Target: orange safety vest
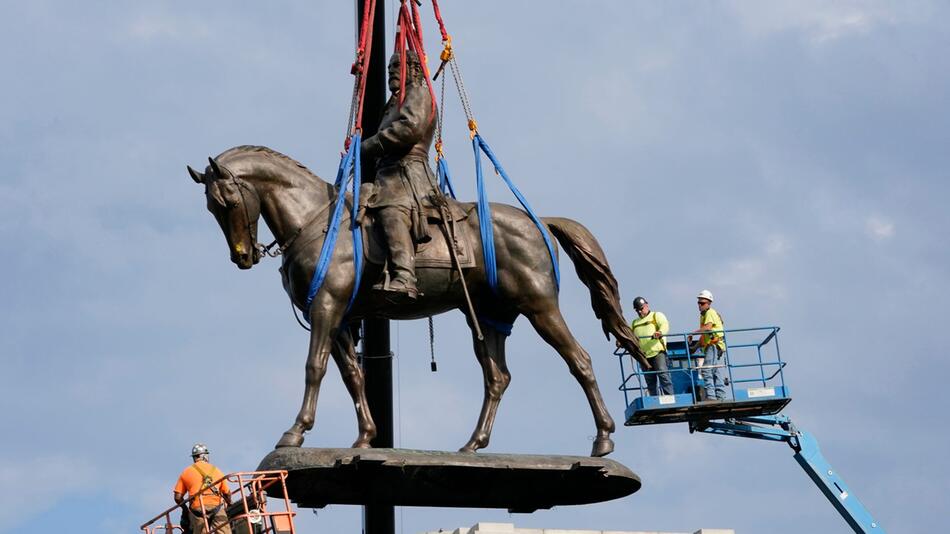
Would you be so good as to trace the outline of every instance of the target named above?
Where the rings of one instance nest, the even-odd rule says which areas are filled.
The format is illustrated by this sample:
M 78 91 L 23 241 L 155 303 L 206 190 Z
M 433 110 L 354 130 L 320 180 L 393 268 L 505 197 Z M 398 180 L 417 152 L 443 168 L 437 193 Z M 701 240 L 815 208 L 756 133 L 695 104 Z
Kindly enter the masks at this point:
M 202 478 L 201 486 L 197 496 L 195 496 L 192 506 L 193 509 L 200 512 L 201 505 L 204 501 L 202 496 L 207 494 L 208 491 L 217 497 L 219 502 L 213 509 L 214 514 L 223 502 L 221 492 L 216 485 L 213 485 L 214 481 L 212 474 L 207 473 L 199 467 L 197 462 L 192 465 Z M 194 506 L 194 504 L 198 504 L 198 506 Z M 211 473 L 214 473 L 213 468 Z

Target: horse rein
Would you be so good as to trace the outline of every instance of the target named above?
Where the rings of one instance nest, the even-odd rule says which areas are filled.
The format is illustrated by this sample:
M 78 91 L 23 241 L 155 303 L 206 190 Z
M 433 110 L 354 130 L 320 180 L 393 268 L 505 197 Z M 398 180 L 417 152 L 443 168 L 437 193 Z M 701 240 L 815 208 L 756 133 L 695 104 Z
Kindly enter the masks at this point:
M 315 213 L 307 222 L 302 225 L 289 237 L 285 243 L 279 244 L 276 238 L 271 242 L 267 246 L 259 242 L 254 246 L 258 250 L 262 257 L 267 256 L 273 258 L 280 256 L 290 249 L 297 238 L 302 234 L 304 229 L 308 227 L 317 220 L 320 216 L 324 214 L 334 202 L 329 202 L 322 208 Z M 276 247 L 273 252 L 270 251 Z
M 254 248 L 258 253 L 260 257 L 269 257 L 274 258 L 280 256 L 289 249 L 292 244 L 301 233 L 307 227 L 326 211 L 334 203 L 330 202 L 316 213 L 308 222 L 298 228 L 288 240 L 283 244 L 279 244 L 279 240 L 276 238 L 270 243 L 266 245 L 260 242 L 254 243 Z M 244 181 L 237 178 L 230 170 L 224 167 L 240 195 L 246 221 L 246 228 L 249 236 L 253 234 L 252 222 L 249 215 L 244 188 L 251 192 L 251 187 Z
M 298 237 L 302 234 L 304 229 L 308 227 L 329 210 L 336 201 L 330 201 L 320 209 L 304 224 L 299 227 L 284 244 L 280 245 L 276 237 L 268 246 L 258 241 L 253 245 L 261 258 L 266 257 L 274 258 L 282 255 L 289 250 Z M 244 188 L 251 192 L 251 186 L 242 180 L 238 180 L 236 176 L 230 170 L 224 167 L 238 191 L 240 196 L 245 216 L 248 235 L 252 235 L 252 223 L 247 206 Z M 297 314 L 297 309 L 291 297 L 290 303 L 295 318 L 300 326 L 309 333 L 311 329 L 301 321 Z

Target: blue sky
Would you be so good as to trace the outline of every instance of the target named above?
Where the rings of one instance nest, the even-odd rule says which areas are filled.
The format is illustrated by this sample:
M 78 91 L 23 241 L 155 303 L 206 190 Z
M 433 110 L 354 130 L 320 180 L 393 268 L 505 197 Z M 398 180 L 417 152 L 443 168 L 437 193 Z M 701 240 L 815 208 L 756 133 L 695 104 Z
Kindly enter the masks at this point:
M 825 455 L 884 526 L 893 532 L 936 532 L 946 523 L 937 516 L 950 489 L 947 449 L 943 299 L 950 295 L 947 248 L 950 140 L 949 9 L 941 2 L 558 2 L 489 2 L 444 4 L 443 8 L 482 132 L 539 215 L 567 216 L 583 222 L 600 240 L 620 283 L 627 315 L 631 298 L 642 293 L 682 331 L 696 323 L 695 292 L 709 287 L 730 327 L 778 324 L 794 400 L 785 413 L 819 438 Z M 302 391 L 307 336 L 291 318 L 274 259 L 242 273 L 229 262 L 224 240 L 185 170 L 236 144 L 263 144 L 290 155 L 324 178 L 334 174 L 344 133 L 351 79 L 354 11 L 347 2 L 70 2 L 7 2 L 0 25 L 0 163 L 0 236 L 7 252 L 0 267 L 0 419 L 0 532 L 52 532 L 82 524 L 80 531 L 129 532 L 164 507 L 193 442 L 204 440 L 225 472 L 253 468 L 293 419 Z M 689 531 L 704 527 L 734 528 L 739 532 L 845 532 L 847 527 L 795 463 L 784 445 L 689 434 L 684 425 L 618 429 L 613 457 L 641 475 L 644 489 L 618 502 L 511 516 L 501 511 L 406 508 L 397 511 L 398 532 L 411 533 L 493 520 L 549 528 Z M 482 384 L 461 314 L 436 317 L 437 374 L 429 373 L 425 321 L 393 324 L 399 446 L 453 450 L 465 442 L 477 417 Z M 513 380 L 500 411 L 489 452 L 587 454 L 594 428 L 583 395 L 555 353 L 521 320 L 508 344 Z M 623 417 L 618 365 L 571 267 L 564 264 L 561 303 L 566 319 L 594 360 L 596 373 L 615 420 Z M 325 381 L 310 446 L 347 446 L 355 435 L 355 419 L 336 370 Z M 462 198 L 474 198 L 471 155 L 463 119 L 454 96 L 447 99 L 447 152 Z M 353 532 L 359 528 L 359 508 L 332 507 L 300 516 L 306 532 Z M 439 37 L 426 9 L 427 43 L 433 53 Z M 514 202 L 498 181 L 490 186 L 494 200 Z

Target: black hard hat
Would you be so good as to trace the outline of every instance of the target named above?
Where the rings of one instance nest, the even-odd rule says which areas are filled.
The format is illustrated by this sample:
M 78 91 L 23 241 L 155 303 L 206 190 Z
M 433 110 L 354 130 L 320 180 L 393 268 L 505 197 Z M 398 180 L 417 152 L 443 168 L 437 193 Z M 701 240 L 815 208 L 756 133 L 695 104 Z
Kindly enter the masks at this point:
M 635 310 L 638 310 L 644 306 L 642 305 L 648 304 L 647 300 L 643 297 L 641 296 L 637 296 L 633 301 L 633 306 Z

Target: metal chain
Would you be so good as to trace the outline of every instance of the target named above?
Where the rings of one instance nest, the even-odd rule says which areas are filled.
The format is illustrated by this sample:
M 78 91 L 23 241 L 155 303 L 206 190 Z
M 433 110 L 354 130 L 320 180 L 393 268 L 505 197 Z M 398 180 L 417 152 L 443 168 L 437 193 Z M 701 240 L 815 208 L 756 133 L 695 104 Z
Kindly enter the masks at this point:
M 277 239 L 274 239 L 270 244 L 266 245 L 262 243 L 257 243 L 256 247 L 262 257 L 269 257 L 274 258 L 282 255 L 283 251 L 279 244 Z
M 441 147 L 442 136 L 444 120 L 445 98 L 445 78 L 443 75 L 441 83 L 441 89 L 437 119 L 436 139 L 440 144 L 440 149 Z
M 464 85 L 460 70 L 455 59 L 454 55 L 449 61 L 449 65 L 453 75 L 458 91 L 461 102 L 468 121 L 474 121 L 474 117 L 471 108 L 468 95 Z
M 349 138 L 352 132 L 352 130 L 355 124 L 355 115 L 358 104 L 358 98 L 360 79 L 361 75 L 357 74 L 355 78 L 350 110 L 345 132 L 345 139 Z
M 431 359 L 430 368 L 431 372 L 437 372 L 437 365 L 435 360 L 434 343 L 434 328 L 433 317 L 429 315 L 428 320 L 429 335 L 430 345 L 430 351 Z

